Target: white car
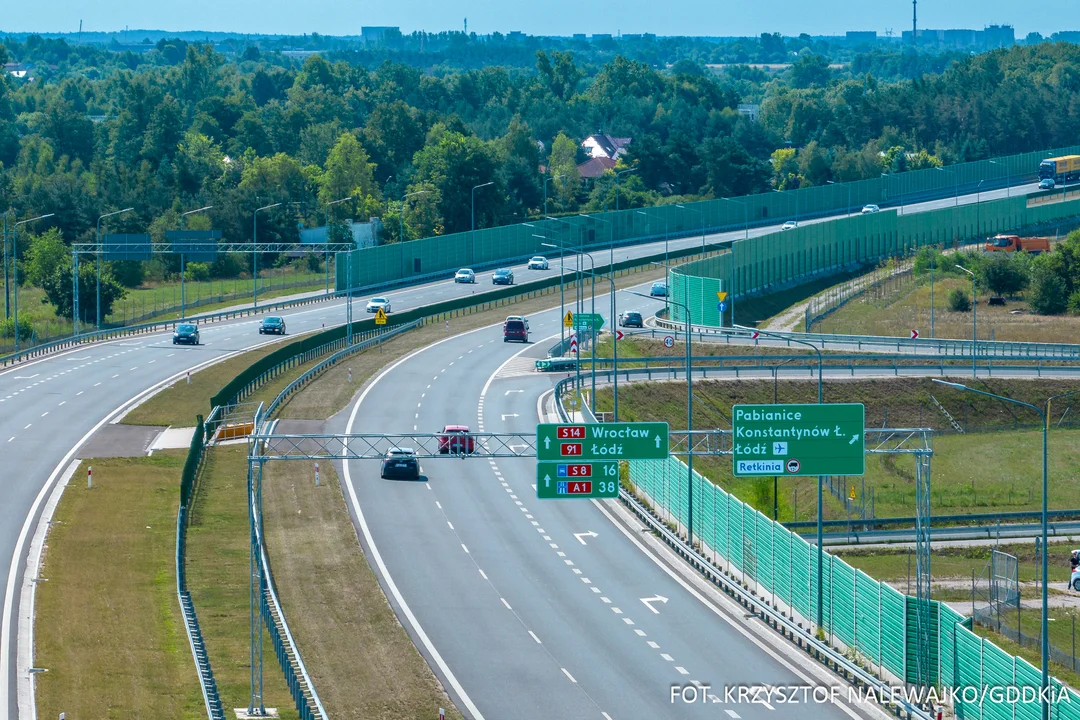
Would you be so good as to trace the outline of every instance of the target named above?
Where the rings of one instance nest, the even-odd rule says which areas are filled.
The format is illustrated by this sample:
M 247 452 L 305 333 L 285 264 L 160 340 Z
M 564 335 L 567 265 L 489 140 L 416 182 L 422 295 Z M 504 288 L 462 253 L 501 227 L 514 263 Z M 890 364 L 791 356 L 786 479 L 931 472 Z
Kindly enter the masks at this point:
M 370 299 L 366 306 L 366 311 L 369 313 L 377 313 L 381 308 L 384 313 L 391 313 L 391 303 L 387 298 L 379 297 Z
M 871 214 L 880 212 L 880 207 L 875 204 L 868 204 L 863 207 L 860 214 Z
M 784 231 L 797 228 L 799 224 L 795 221 L 789 221 L 782 224 L 781 230 Z
M 549 262 L 544 256 L 535 256 L 529 260 L 527 268 L 531 270 L 545 270 L 549 269 Z
M 475 284 L 476 280 L 475 274 L 473 270 L 464 268 L 457 271 L 454 277 L 454 283 L 470 283 Z

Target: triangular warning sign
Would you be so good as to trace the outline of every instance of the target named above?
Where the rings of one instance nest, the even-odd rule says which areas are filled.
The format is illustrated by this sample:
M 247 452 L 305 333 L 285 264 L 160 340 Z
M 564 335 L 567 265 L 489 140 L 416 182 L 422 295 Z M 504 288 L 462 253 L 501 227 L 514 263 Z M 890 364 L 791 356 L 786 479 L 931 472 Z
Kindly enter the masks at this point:
M 378 325 L 382 325 L 386 323 L 387 317 L 384 309 L 380 308 L 377 311 L 375 318 L 375 323 Z
M 564 327 L 568 328 L 573 326 L 573 312 L 568 311 L 565 316 L 563 322 Z

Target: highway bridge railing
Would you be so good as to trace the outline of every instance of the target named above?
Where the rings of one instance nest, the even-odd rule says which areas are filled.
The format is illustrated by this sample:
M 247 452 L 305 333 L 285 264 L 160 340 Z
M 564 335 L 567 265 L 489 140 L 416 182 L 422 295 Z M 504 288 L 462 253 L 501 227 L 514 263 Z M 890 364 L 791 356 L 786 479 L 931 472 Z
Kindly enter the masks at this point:
M 971 619 L 936 601 L 931 601 L 932 663 L 928 679 L 917 670 L 916 600 L 827 553 L 822 578 L 817 577 L 816 550 L 808 541 L 723 490 L 698 473 L 689 481 L 687 466 L 675 456 L 664 460 L 627 462 L 629 473 L 619 499 L 696 569 L 776 629 L 825 661 L 851 681 L 888 691 L 887 678 L 920 685 L 926 684 L 956 692 L 954 707 L 960 717 L 984 718 L 983 688 L 1024 688 L 1029 695 L 1009 704 L 1009 717 L 1039 718 L 1041 672 L 1023 658 L 1010 654 L 971 631 Z M 1052 678 L 1052 718 L 1080 719 L 1080 696 Z M 819 581 L 823 587 L 823 630 L 833 642 L 855 653 L 860 662 L 852 663 L 843 650 L 817 639 L 809 631 Z M 693 482 L 695 545 L 690 547 L 681 533 L 688 526 L 688 482 Z M 561 396 L 576 382 L 571 377 L 556 383 L 556 404 L 564 421 L 570 421 Z M 931 718 L 929 708 L 909 706 L 898 709 L 920 718 Z
M 189 645 L 198 674 L 208 720 L 225 720 L 224 711 L 193 603 L 186 585 L 186 535 L 188 516 L 192 506 L 198 476 L 203 464 L 206 433 L 202 416 L 198 416 L 196 425 L 181 474 L 180 497 L 177 519 L 176 558 L 177 599 L 181 610 Z

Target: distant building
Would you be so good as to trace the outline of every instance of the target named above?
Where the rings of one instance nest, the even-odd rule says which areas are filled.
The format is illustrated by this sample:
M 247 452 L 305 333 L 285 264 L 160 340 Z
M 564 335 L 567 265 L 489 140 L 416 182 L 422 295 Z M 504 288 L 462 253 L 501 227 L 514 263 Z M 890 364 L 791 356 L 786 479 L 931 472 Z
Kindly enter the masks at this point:
M 737 112 L 741 115 L 748 117 L 752 121 L 757 121 L 759 116 L 760 108 L 760 104 L 739 104 L 737 107 Z
M 940 45 L 951 49 L 978 50 L 987 50 L 1012 46 L 1015 42 L 1015 35 L 1013 26 L 1003 25 L 990 25 L 983 30 L 963 29 L 919 29 L 917 35 L 918 43 L 928 45 Z M 902 43 L 911 44 L 912 40 L 912 31 L 902 31 Z
M 949 46 L 961 48 L 973 46 L 976 42 L 976 31 L 965 29 L 946 29 L 943 35 L 943 42 Z
M 1007 25 L 989 25 L 982 32 L 982 47 L 989 49 L 1008 47 L 1015 44 L 1015 36 L 1013 26 Z
M 1080 31 L 1060 31 L 1053 34 L 1050 39 L 1056 42 L 1068 42 L 1076 44 L 1080 44 Z
M 608 170 L 613 170 L 617 162 L 613 159 L 605 157 L 594 157 L 577 166 L 579 177 L 584 180 L 596 179 L 601 176 Z
M 361 36 L 362 42 L 366 45 L 378 45 L 388 33 L 400 33 L 399 27 L 395 26 L 363 26 L 361 29 Z
M 871 44 L 877 42 L 877 35 L 876 31 L 847 31 L 844 40 L 850 44 L 863 44 L 867 43 Z
M 604 41 L 608 41 L 612 40 L 612 34 L 595 34 L 595 33 L 591 35 L 591 39 L 593 42 Z
M 633 138 L 615 138 L 603 132 L 588 136 L 581 144 L 581 148 L 593 158 L 606 158 L 615 161 L 626 153 L 626 150 Z
M 576 41 L 587 41 L 587 35 L 584 33 L 576 33 L 572 35 L 572 39 Z
M 644 36 L 641 34 L 622 34 L 619 39 L 626 40 L 642 40 Z
M 506 34 L 506 38 L 509 40 L 519 42 L 523 41 L 527 37 L 524 33 L 520 31 L 512 31 Z

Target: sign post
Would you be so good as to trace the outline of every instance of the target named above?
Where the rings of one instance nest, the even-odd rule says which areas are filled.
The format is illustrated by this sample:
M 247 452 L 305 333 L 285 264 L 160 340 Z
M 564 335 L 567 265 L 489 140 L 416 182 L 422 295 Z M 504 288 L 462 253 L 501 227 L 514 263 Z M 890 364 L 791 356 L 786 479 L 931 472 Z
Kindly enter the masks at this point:
M 735 476 L 856 476 L 865 474 L 865 410 L 863 404 L 823 404 L 819 405 L 737 405 L 733 407 L 733 468 Z

